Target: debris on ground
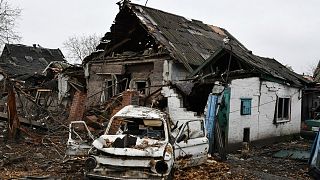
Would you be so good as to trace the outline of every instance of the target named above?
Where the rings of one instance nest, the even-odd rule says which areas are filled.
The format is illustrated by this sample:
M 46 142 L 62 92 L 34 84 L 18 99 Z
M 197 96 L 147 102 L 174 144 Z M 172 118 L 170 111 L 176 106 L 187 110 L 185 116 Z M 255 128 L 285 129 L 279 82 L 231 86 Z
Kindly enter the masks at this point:
M 22 133 L 23 137 L 18 142 L 10 141 L 5 142 L 5 133 L 6 123 L 1 121 L 0 126 L 1 137 L 0 135 L 0 179 L 31 178 L 50 178 L 73 179 L 82 179 L 84 176 L 84 158 L 71 158 L 65 155 L 66 149 L 66 145 L 68 138 L 68 129 L 62 126 L 54 131 L 48 131 L 36 129 L 32 127 L 25 128 L 29 135 Z M 273 155 L 281 150 L 286 150 L 294 149 L 304 151 L 309 150 L 312 142 L 302 139 L 301 140 L 285 142 L 259 148 L 255 147 L 251 148 L 247 158 L 243 158 L 241 153 L 228 154 L 228 160 L 224 162 L 220 162 L 217 158 L 209 157 L 208 162 L 202 165 L 175 171 L 174 178 L 182 180 L 187 179 L 199 179 L 203 180 L 210 179 L 298 179 L 312 179 L 308 174 L 308 162 L 295 159 L 291 159 L 286 157 L 280 158 L 273 157 Z

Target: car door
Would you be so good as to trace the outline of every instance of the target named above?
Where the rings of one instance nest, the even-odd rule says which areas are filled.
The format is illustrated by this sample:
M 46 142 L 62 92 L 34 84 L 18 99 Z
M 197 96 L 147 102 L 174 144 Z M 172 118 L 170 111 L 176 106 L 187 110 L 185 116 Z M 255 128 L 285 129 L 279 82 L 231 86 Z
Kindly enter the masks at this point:
M 67 146 L 66 155 L 73 156 L 83 156 L 88 155 L 89 148 L 90 149 L 92 146 L 91 145 L 94 139 L 93 135 L 92 135 L 84 121 L 72 121 L 69 125 L 69 137 L 67 142 Z
M 177 137 L 174 144 L 175 149 L 174 154 L 175 152 L 175 167 L 178 168 L 182 168 L 191 166 L 195 166 L 203 163 L 206 162 L 209 145 L 208 140 L 206 136 L 206 132 L 204 126 L 204 121 L 202 120 L 189 120 L 183 124 Z

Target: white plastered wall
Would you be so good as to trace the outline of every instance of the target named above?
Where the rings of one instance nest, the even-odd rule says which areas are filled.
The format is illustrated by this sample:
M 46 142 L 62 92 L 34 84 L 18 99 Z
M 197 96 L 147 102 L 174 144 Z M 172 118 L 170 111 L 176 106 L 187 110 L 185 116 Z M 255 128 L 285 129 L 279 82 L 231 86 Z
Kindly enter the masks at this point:
M 250 141 L 259 140 L 272 137 L 276 137 L 286 135 L 295 134 L 300 132 L 301 116 L 301 90 L 297 88 L 292 87 L 273 82 L 265 81 L 261 81 L 257 76 L 252 78 L 236 79 L 231 82 L 230 110 L 229 119 L 228 143 L 239 143 L 243 141 L 244 128 L 250 128 Z M 277 97 L 291 97 L 291 113 L 289 122 L 279 123 L 274 124 L 274 119 L 276 107 Z M 252 98 L 251 107 L 251 115 L 240 115 L 241 102 L 241 98 Z
M 169 87 L 163 87 L 161 93 L 167 98 L 168 102 L 167 112 L 169 113 L 171 119 L 175 124 L 178 120 L 181 123 L 188 120 L 202 119 L 204 118 L 196 116 L 196 113 L 191 111 L 187 111 L 183 106 L 183 101 L 179 94 L 173 89 L 168 86 Z M 162 83 L 166 84 L 166 81 L 176 82 L 179 80 L 185 79 L 186 76 L 187 78 L 188 73 L 182 65 L 174 63 L 170 60 L 166 60 L 165 62 L 164 60 L 163 76 L 164 82 Z

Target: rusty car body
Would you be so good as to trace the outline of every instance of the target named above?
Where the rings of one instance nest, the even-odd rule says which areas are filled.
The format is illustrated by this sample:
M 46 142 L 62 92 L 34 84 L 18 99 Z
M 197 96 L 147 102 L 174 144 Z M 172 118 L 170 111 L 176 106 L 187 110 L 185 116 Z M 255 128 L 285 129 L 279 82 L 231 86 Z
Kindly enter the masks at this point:
M 91 178 L 131 179 L 169 179 L 172 175 L 173 169 L 199 165 L 207 161 L 208 143 L 203 120 L 189 120 L 178 122 L 174 125 L 169 119 L 167 115 L 159 110 L 151 108 L 139 106 L 129 105 L 122 109 L 111 118 L 104 134 L 93 141 L 92 146 L 88 153 L 88 157 L 85 163 L 86 173 L 86 177 Z M 74 142 L 71 137 L 73 136 L 69 136 L 69 142 Z

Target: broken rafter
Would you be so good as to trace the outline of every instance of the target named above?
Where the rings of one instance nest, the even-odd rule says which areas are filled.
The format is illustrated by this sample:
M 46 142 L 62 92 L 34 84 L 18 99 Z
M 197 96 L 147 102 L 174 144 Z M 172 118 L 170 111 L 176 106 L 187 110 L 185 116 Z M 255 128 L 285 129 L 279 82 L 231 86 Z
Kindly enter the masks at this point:
M 131 38 L 127 38 L 114 45 L 110 48 L 104 50 L 104 52 L 97 57 L 92 59 L 94 60 L 102 58 L 106 55 L 110 53 L 116 49 L 117 48 L 131 40 Z
M 200 71 L 201 70 L 205 67 L 210 64 L 214 64 L 217 61 L 224 55 L 226 54 L 226 53 L 223 48 L 220 48 L 214 52 L 204 63 L 195 70 L 188 76 L 189 78 L 194 76 L 198 74 Z

